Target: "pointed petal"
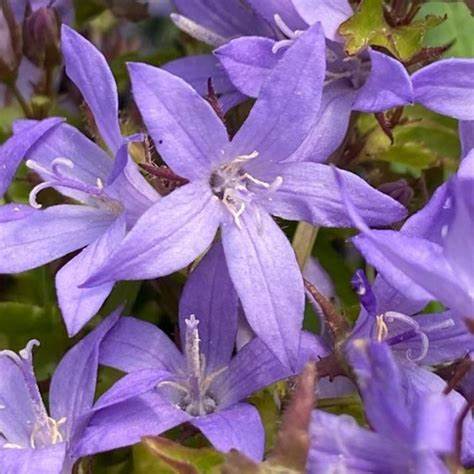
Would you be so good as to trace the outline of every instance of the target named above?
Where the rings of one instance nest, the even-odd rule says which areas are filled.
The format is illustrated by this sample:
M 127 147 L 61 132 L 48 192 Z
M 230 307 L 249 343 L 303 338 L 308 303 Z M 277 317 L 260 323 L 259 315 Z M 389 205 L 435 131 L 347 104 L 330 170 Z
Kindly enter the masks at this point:
M 60 362 L 53 375 L 49 393 L 50 413 L 52 418 L 59 420 L 64 417 L 66 418 L 66 428 L 68 440 L 75 435 L 80 435 L 84 420 L 91 410 L 94 398 L 99 360 L 99 348 L 103 339 L 117 321 L 120 315 L 119 309 L 102 322 L 97 328 L 69 350 Z
M 248 321 L 254 331 L 271 349 L 284 365 L 294 368 L 297 362 L 300 333 L 302 323 L 304 303 L 304 293 L 302 277 L 292 248 L 284 234 L 267 213 L 260 208 L 252 208 L 245 211 L 242 217 L 242 228 L 237 227 L 233 222 L 223 226 L 222 231 L 224 248 L 230 275 L 240 298 Z
M 113 216 L 95 208 L 79 205 L 59 205 L 38 211 L 32 212 L 23 219 L 3 223 L 0 227 L 0 273 L 17 273 L 40 266 L 87 245 L 92 242 L 105 232 L 113 220 Z
M 403 64 L 385 54 L 373 50 L 369 50 L 371 62 L 371 71 L 363 87 L 358 91 L 357 98 L 353 107 L 356 110 L 367 112 L 377 112 L 387 110 L 394 107 L 405 105 L 413 103 L 414 97 L 412 84 L 409 76 Z
M 61 443 L 47 447 L 35 449 L 0 449 L 0 463 L 2 470 L 5 474 L 58 474 L 62 472 L 66 454 L 66 443 Z
M 437 61 L 425 67 L 413 74 L 412 79 L 415 97 L 415 101 L 426 107 L 444 115 L 451 116 L 460 120 L 474 120 L 474 59 L 460 59 L 454 58 Z
M 125 235 L 125 222 L 123 217 L 119 217 L 111 225 L 97 240 L 92 243 L 60 269 L 56 275 L 56 287 L 59 305 L 70 337 L 78 333 L 87 322 L 96 314 L 114 286 L 112 282 L 93 288 L 79 288 L 78 284 L 86 279 L 94 270 L 102 265 L 119 244 Z
M 208 80 L 211 79 L 214 90 L 218 94 L 234 92 L 235 88 L 229 79 L 224 68 L 220 64 L 218 59 L 213 54 L 190 56 L 182 58 L 166 63 L 163 67 L 164 70 L 172 74 L 181 78 L 191 85 L 200 95 L 205 96 L 208 94 Z
M 178 12 L 209 29 L 221 36 L 227 38 L 251 34 L 267 33 L 271 31 L 259 17 L 249 8 L 239 0 L 228 0 L 224 3 L 220 0 L 175 0 L 174 4 Z
M 2 197 L 10 185 L 18 167 L 29 151 L 47 132 L 56 127 L 61 123 L 63 119 L 57 118 L 50 118 L 37 122 L 26 130 L 16 133 L 0 147 L 0 197 Z
M 183 356 L 172 341 L 159 329 L 153 324 L 130 317 L 123 317 L 109 333 L 102 343 L 100 357 L 100 363 L 129 373 L 149 369 L 156 369 L 174 372 L 180 369 L 183 363 Z
M 31 431 L 30 422 L 35 419 L 35 411 L 28 388 L 19 366 L 8 357 L 0 355 L 0 371 L 2 375 L 0 378 L 0 407 L 0 431 L 7 439 L 11 443 L 25 447 L 30 445 L 30 441 Z
M 471 156 L 462 161 L 463 165 L 458 175 L 458 179 L 454 183 L 454 214 L 452 222 L 443 230 L 447 231 L 444 240 L 444 253 L 459 281 L 461 285 L 465 288 L 467 293 L 473 292 L 474 284 L 474 239 L 465 237 L 474 235 L 474 196 L 473 192 L 474 180 L 474 172 L 471 178 L 463 179 L 462 173 L 468 164 L 473 163 L 471 169 L 473 173 L 474 171 L 474 151 Z
M 314 116 L 320 109 L 323 82 L 325 74 L 325 44 L 321 26 L 317 24 L 301 35 L 287 51 L 274 69 L 262 88 L 258 99 L 251 111 L 249 116 L 233 140 L 231 146 L 231 152 L 233 156 L 243 155 L 259 151 L 259 162 L 278 162 L 288 158 L 299 146 L 308 133 L 313 123 Z
M 275 14 L 278 14 L 289 28 L 293 30 L 300 29 L 305 29 L 307 26 L 303 20 L 295 9 L 294 2 L 291 0 L 247 0 L 254 9 L 257 12 L 264 17 L 271 26 L 275 27 L 275 23 L 274 18 Z
M 110 150 L 115 153 L 123 142 L 118 120 L 118 93 L 114 78 L 105 58 L 100 51 L 93 46 L 89 41 L 67 26 L 62 25 L 62 48 L 66 69 L 66 73 L 79 89 L 91 110 L 100 133 Z
M 278 176 L 283 178 L 282 184 L 275 193 L 263 193 L 260 203 L 272 214 L 291 220 L 304 220 L 315 225 L 338 227 L 349 227 L 353 224 L 342 199 L 331 167 L 321 164 L 304 162 L 275 165 L 273 173 L 265 176 L 270 182 Z M 401 220 L 406 214 L 405 208 L 399 203 L 385 194 L 376 190 L 355 174 L 345 171 L 339 171 L 343 176 L 352 202 L 369 225 L 385 225 Z
M 386 230 L 370 230 L 357 212 L 348 195 L 344 184 L 342 174 L 334 168 L 338 181 L 342 197 L 353 222 L 362 233 L 352 240 L 356 246 L 370 264 L 374 266 L 391 285 L 411 299 L 418 299 L 422 293 L 422 289 L 452 309 L 456 310 L 465 316 L 472 312 L 473 299 L 459 286 L 457 278 L 444 255 L 442 247 L 430 241 L 423 239 L 406 235 L 402 232 L 398 232 Z
M 323 162 L 329 159 L 330 155 L 340 146 L 347 132 L 352 108 L 357 91 L 346 85 L 336 82 L 325 87 L 322 98 L 320 110 L 316 116 L 306 138 L 296 151 L 291 156 L 289 161 L 300 161 Z
M 36 162 L 51 171 L 51 162 L 58 157 L 65 158 L 73 162 L 74 167 L 70 170 L 65 168 L 60 171 L 65 175 L 81 181 L 92 186 L 96 186 L 98 177 L 105 183 L 108 175 L 112 169 L 113 161 L 104 151 L 75 128 L 67 124 L 61 124 L 44 135 L 42 139 L 29 150 L 27 158 Z M 58 188 L 61 193 L 72 198 L 87 202 L 88 196 L 81 192 L 67 188 Z M 29 120 L 22 120 L 15 123 L 15 133 L 23 133 L 28 131 L 36 122 Z
M 258 97 L 262 86 L 269 76 L 276 65 L 283 55 L 283 49 L 276 53 L 272 51 L 275 41 L 271 39 L 267 38 L 251 36 L 238 38 L 227 43 L 216 50 L 214 52 L 227 73 L 230 79 L 237 89 L 249 97 Z
M 318 410 L 314 410 L 312 415 L 311 428 L 311 445 L 308 460 L 308 472 L 320 473 L 327 472 L 350 472 L 358 473 L 407 472 L 412 460 L 408 455 L 406 447 L 366 429 L 360 427 L 352 417 L 345 415 L 338 416 Z
M 474 121 L 459 121 L 459 133 L 461 141 L 462 148 L 461 159 L 468 155 L 471 150 L 474 149 Z
M 260 416 L 256 408 L 248 404 L 241 403 L 221 411 L 215 412 L 211 414 L 193 419 L 191 423 L 203 433 L 218 451 L 227 452 L 233 449 L 237 450 L 254 461 L 261 461 L 263 457 L 265 436 L 264 430 Z
M 292 373 L 287 367 L 283 366 L 273 353 L 260 339 L 254 338 L 241 349 L 232 360 L 227 370 L 220 376 L 216 380 L 213 386 L 219 407 L 222 408 L 230 407 L 240 402 L 252 394 L 275 382 L 291 375 Z
M 311 25 L 319 21 L 322 24 L 326 38 L 336 40 L 339 36 L 337 31 L 341 23 L 347 20 L 353 13 L 352 9 L 347 0 L 321 0 L 317 1 L 311 0 L 293 0 L 294 7 L 304 21 Z
M 103 409 L 95 413 L 75 450 L 76 456 L 80 457 L 131 445 L 140 442 L 143 436 L 156 436 L 191 419 L 191 416 L 161 398 L 157 394 L 149 393 Z
M 211 248 L 195 270 L 190 275 L 183 290 L 179 306 L 179 320 L 181 340 L 181 347 L 185 347 L 184 339 L 186 331 L 185 321 L 193 313 L 199 321 L 200 348 L 206 360 L 206 368 L 210 372 L 228 364 L 234 348 L 237 328 L 238 304 L 238 298 L 229 275 L 221 242 L 217 242 Z
M 359 339 L 353 342 L 348 349 L 350 363 L 355 373 L 364 403 L 365 411 L 371 426 L 377 432 L 384 435 L 393 440 L 406 440 L 410 438 L 410 429 L 411 421 L 410 414 L 405 401 L 405 396 L 402 385 L 402 377 L 390 349 L 387 344 L 373 341 Z
M 165 380 L 172 380 L 174 374 L 167 371 L 152 369 L 142 369 L 126 375 L 119 380 L 97 400 L 93 408 L 95 412 L 124 402 L 130 399 L 153 391 L 159 383 Z
M 188 84 L 181 79 L 164 70 L 144 64 L 136 63 L 128 64 L 134 96 L 145 123 L 159 153 L 171 168 L 179 175 L 191 180 L 210 176 L 212 166 L 220 163 L 224 157 L 224 149 L 228 143 L 228 138 L 226 128 L 208 103 Z
M 169 274 L 188 265 L 210 245 L 222 217 L 221 204 L 211 192 L 207 184 L 198 182 L 185 185 L 154 204 L 140 219 L 105 265 L 87 280 L 87 286 L 94 286 L 109 281 L 125 279 L 130 280 L 152 278 Z

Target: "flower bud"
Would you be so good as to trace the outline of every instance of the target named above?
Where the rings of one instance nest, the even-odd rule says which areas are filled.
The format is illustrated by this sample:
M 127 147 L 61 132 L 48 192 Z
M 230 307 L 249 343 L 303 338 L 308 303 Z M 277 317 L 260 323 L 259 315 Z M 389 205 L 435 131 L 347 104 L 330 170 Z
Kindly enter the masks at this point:
M 18 71 L 22 56 L 22 40 L 20 27 L 16 21 L 8 0 L 0 0 L 0 81 L 6 83 L 12 83 L 16 81 Z
M 54 8 L 43 7 L 33 12 L 27 12 L 23 26 L 24 48 L 24 53 L 27 58 L 39 67 L 52 67 L 60 64 L 61 60 L 60 43 L 60 20 L 58 14 Z
M 396 181 L 383 184 L 377 188 L 383 193 L 388 195 L 406 207 L 410 202 L 413 197 L 414 193 L 413 189 L 409 185 L 405 179 L 401 179 Z

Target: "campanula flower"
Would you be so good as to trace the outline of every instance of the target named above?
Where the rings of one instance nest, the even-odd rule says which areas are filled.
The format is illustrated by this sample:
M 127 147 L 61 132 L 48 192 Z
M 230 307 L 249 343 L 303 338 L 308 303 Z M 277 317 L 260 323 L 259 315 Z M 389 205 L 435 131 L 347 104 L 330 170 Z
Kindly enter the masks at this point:
M 71 126 L 48 119 L 42 122 L 24 121 L 17 123 L 12 141 L 0 149 L 7 156 L 2 160 L 9 164 L 9 150 L 13 149 L 18 166 L 19 152 L 27 154 L 26 165 L 44 181 L 31 191 L 29 199 L 32 210 L 20 220 L 14 214 L 15 206 L 10 205 L 6 210 L 15 217 L 8 221 L 5 217 L 0 230 L 0 273 L 16 273 L 38 267 L 79 249 L 85 249 L 59 270 L 55 278 L 59 304 L 69 333 L 75 335 L 98 310 L 111 291 L 113 282 L 91 289 L 77 287 L 94 269 L 100 266 L 123 238 L 126 231 L 148 207 L 158 200 L 159 196 L 141 175 L 127 153 L 127 139 L 122 137 L 119 126 L 117 89 L 112 75 L 102 54 L 86 40 L 71 29 L 63 25 L 62 44 L 67 73 L 80 90 L 92 112 L 101 135 L 109 150 L 110 155 Z M 79 204 L 60 204 L 43 209 L 38 201 L 40 192 L 52 187 L 66 197 L 75 200 Z M 10 167 L 5 175 L 12 176 L 14 171 Z M 20 142 L 26 136 L 25 144 Z
M 324 49 L 324 40 L 319 25 L 315 25 L 292 46 L 269 79 L 245 123 L 230 142 L 223 124 L 207 102 L 182 80 L 160 69 L 142 64 L 129 65 L 135 99 L 159 153 L 175 173 L 187 179 L 188 183 L 164 198 L 145 213 L 116 251 L 100 270 L 89 278 L 85 286 L 100 285 L 114 280 L 153 278 L 173 272 L 187 265 L 208 248 L 220 226 L 227 265 L 247 318 L 256 335 L 270 347 L 284 364 L 294 367 L 297 357 L 304 302 L 303 282 L 291 245 L 270 216 L 274 215 L 292 220 L 304 220 L 316 225 L 343 226 L 351 224 L 340 199 L 330 166 L 301 161 L 296 151 L 312 125 L 321 95 L 324 67 L 321 57 Z M 405 209 L 395 201 L 370 187 L 366 182 L 351 173 L 343 172 L 350 183 L 351 193 L 364 217 L 376 226 L 402 219 Z M 300 73 L 294 75 L 295 64 Z

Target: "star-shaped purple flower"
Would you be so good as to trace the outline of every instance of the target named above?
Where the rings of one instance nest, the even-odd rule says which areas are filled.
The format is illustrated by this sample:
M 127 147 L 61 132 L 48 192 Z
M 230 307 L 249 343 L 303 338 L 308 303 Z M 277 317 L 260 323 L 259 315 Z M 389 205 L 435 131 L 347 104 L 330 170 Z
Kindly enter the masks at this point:
M 184 288 L 179 311 L 179 321 L 181 350 L 160 330 L 150 323 L 129 317 L 120 319 L 104 340 L 101 347 L 101 363 L 128 372 L 95 406 L 96 412 L 86 432 L 84 455 L 96 449 L 96 444 L 111 449 L 136 443 L 144 436 L 158 435 L 187 421 L 200 430 L 218 450 L 227 451 L 234 448 L 257 460 L 263 457 L 264 431 L 257 409 L 244 401 L 246 397 L 270 384 L 291 374 L 259 338 L 252 339 L 233 356 L 237 326 L 237 296 L 226 268 L 222 244 L 215 244 L 190 276 Z M 298 362 L 299 370 L 310 357 L 314 359 L 323 354 L 324 348 L 314 336 L 303 334 Z
M 66 474 L 71 473 L 74 462 L 79 458 L 76 450 L 92 413 L 99 360 L 99 347 L 102 339 L 118 317 L 116 313 L 66 353 L 53 374 L 49 391 L 49 411 L 44 404 L 35 378 L 32 357 L 32 348 L 40 343 L 35 340 L 30 341 L 26 347 L 17 354 L 9 350 L 0 351 L 0 465 L 3 472 L 11 473 Z
M 88 290 L 77 286 L 103 263 L 123 238 L 127 228 L 132 226 L 143 212 L 156 202 L 160 197 L 141 175 L 127 153 L 127 142 L 132 139 L 122 137 L 119 126 L 117 90 L 112 74 L 102 54 L 86 40 L 71 29 L 63 25 L 62 43 L 67 73 L 81 91 L 92 112 L 101 135 L 115 161 L 103 150 L 71 126 L 61 123 L 61 119 L 49 119 L 40 122 L 24 121 L 16 124 L 14 137 L 0 149 L 5 164 L 4 183 L 9 181 L 24 154 L 28 155 L 27 166 L 38 174 L 43 181 L 33 189 L 30 195 L 31 208 L 27 211 L 23 205 L 11 205 L 0 208 L 2 224 L 0 231 L 0 273 L 17 273 L 40 266 L 81 248 L 86 248 L 59 270 L 55 279 L 59 303 L 69 335 L 75 335 L 99 309 L 113 287 L 112 282 Z M 43 210 L 38 202 L 38 193 L 47 188 L 54 188 L 67 198 L 71 198 L 79 203 L 55 205 Z
M 252 329 L 275 353 L 284 364 L 294 367 L 297 358 L 304 303 L 303 281 L 293 251 L 286 237 L 272 219 L 271 214 L 291 220 L 304 220 L 316 225 L 345 227 L 351 223 L 340 199 L 332 171 L 329 166 L 301 161 L 297 150 L 313 123 L 320 99 L 325 64 L 321 59 L 324 49 L 324 40 L 319 25 L 314 25 L 289 50 L 270 77 L 244 125 L 230 142 L 223 124 L 207 102 L 182 80 L 162 70 L 143 64 L 129 64 L 134 96 L 158 151 L 173 171 L 191 181 L 164 198 L 143 215 L 110 259 L 86 282 L 87 286 L 103 284 L 114 280 L 153 278 L 173 272 L 187 265 L 207 249 L 220 226 L 226 260 L 232 280 Z M 401 219 L 406 213 L 400 204 L 372 188 L 360 178 L 348 172 L 342 172 L 350 184 L 351 194 L 364 217 L 374 225 L 383 225 Z
M 363 401 L 366 415 L 372 430 L 360 427 L 354 419 L 346 415 L 338 416 L 317 410 L 313 414 L 311 428 L 312 440 L 308 464 L 308 472 L 324 472 L 337 469 L 353 472 L 425 472 L 446 473 L 450 472 L 442 459 L 445 455 L 453 455 L 455 447 L 455 430 L 457 418 L 464 405 L 462 397 L 453 392 L 449 395 L 443 395 L 444 382 L 433 380 L 434 375 L 427 371 L 407 374 L 401 371 L 388 346 L 382 343 L 360 339 L 352 342 L 351 363 L 354 369 Z M 469 445 L 472 434 L 472 418 L 469 414 L 464 423 L 464 454 L 469 456 Z M 417 386 L 412 384 L 413 378 L 418 382 Z
M 458 173 L 437 190 L 428 204 L 420 211 L 409 219 L 400 232 L 369 229 L 353 205 L 345 189 L 343 176 L 339 176 L 340 187 L 348 209 L 361 234 L 353 239 L 355 245 L 372 265 L 376 267 L 385 280 L 402 294 L 414 301 L 438 300 L 451 310 L 453 317 L 472 320 L 474 316 L 474 249 L 472 239 L 465 238 L 474 234 L 474 207 L 472 190 L 474 185 L 474 149 L 461 162 Z

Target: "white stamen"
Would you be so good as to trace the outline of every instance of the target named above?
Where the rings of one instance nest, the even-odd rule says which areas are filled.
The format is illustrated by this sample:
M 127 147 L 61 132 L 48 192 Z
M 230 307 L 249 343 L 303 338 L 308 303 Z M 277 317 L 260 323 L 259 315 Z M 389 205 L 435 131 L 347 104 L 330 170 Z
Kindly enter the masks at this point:
M 406 355 L 409 360 L 414 362 L 418 362 L 425 358 L 429 348 L 429 339 L 425 333 L 421 329 L 419 324 L 412 318 L 408 316 L 397 312 L 389 311 L 385 313 L 385 316 L 389 322 L 393 322 L 394 320 L 398 320 L 405 323 L 413 329 L 416 335 L 420 337 L 422 347 L 420 353 L 417 357 L 413 357 L 413 352 L 411 348 L 406 351 Z
M 288 39 L 285 39 L 278 41 L 272 46 L 272 51 L 275 55 L 280 49 L 291 46 L 294 41 L 304 32 L 300 30 L 293 31 L 283 20 L 279 14 L 274 14 L 274 20 L 277 27 L 281 32 Z
M 274 20 L 276 25 L 279 29 L 286 37 L 290 38 L 294 38 L 295 34 L 295 33 L 283 20 L 279 14 L 274 14 Z
M 384 320 L 384 316 L 382 315 L 377 315 L 376 318 L 376 339 L 379 343 L 386 339 L 387 336 L 389 332 L 388 327 Z

